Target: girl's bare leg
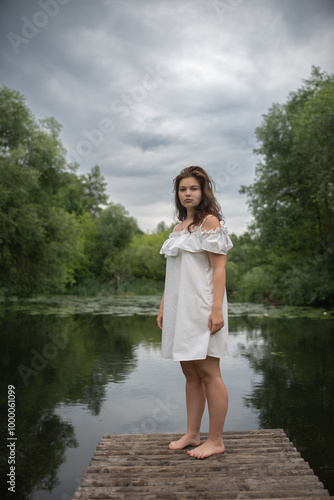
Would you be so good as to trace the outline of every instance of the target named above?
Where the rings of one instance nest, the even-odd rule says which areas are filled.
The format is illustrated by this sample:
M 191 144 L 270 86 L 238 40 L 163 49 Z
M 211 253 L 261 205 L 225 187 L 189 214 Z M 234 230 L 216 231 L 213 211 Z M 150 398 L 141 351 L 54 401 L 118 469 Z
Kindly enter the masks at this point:
M 228 394 L 224 383 L 221 377 L 219 362 L 219 358 L 207 356 L 206 360 L 200 360 L 194 361 L 198 375 L 203 383 L 208 404 L 209 416 L 209 432 L 208 439 L 200 446 L 188 452 L 189 455 L 200 459 L 206 458 L 214 454 L 223 453 L 225 449 L 222 436 L 228 405 Z
M 202 417 L 206 403 L 206 399 L 204 386 L 198 374 L 193 361 L 182 361 L 181 364 L 182 370 L 186 378 L 186 395 L 187 417 L 187 430 L 186 434 L 176 441 L 171 442 L 168 447 L 171 449 L 181 449 L 187 446 L 198 446 L 200 443 L 200 428 Z

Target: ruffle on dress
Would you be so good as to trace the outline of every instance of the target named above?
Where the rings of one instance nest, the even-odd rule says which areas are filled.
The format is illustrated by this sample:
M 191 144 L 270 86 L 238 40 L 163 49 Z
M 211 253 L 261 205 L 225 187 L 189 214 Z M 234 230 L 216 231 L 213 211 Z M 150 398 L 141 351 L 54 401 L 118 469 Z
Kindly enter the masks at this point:
M 228 229 L 224 225 L 223 227 L 209 230 L 210 231 L 202 231 L 199 226 L 195 228 L 190 232 L 186 229 L 182 230 L 179 232 L 175 231 L 169 234 L 169 238 L 164 243 L 160 251 L 165 257 L 173 256 L 177 256 L 180 251 L 186 251 L 194 253 L 205 251 L 226 255 L 227 251 L 233 247 L 233 243 L 228 235 Z

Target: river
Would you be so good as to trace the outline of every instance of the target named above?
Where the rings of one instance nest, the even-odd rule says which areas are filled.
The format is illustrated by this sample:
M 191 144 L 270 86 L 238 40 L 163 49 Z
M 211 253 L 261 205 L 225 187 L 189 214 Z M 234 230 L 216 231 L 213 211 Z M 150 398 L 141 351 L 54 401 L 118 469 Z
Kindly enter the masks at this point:
M 13 498 L 25 500 L 70 500 L 78 485 L 103 434 L 125 434 L 183 432 L 186 426 L 184 379 L 178 363 L 161 360 L 160 354 L 160 333 L 155 320 L 159 303 L 159 297 L 101 297 L 94 299 L 60 298 L 38 299 L 2 304 L 0 312 L 2 350 L 1 375 L 1 422 L 2 438 L 1 467 L 2 471 L 1 498 Z M 269 428 L 282 428 L 328 489 L 334 496 L 334 315 L 331 311 L 243 304 L 229 304 L 229 357 L 221 360 L 222 375 L 229 393 L 229 409 L 224 430 L 247 430 Z M 15 487 L 15 498 L 9 490 L 4 477 L 11 472 Z M 8 401 L 15 402 L 15 412 L 11 411 L 11 425 L 8 430 Z M 201 430 L 208 431 L 208 414 L 206 409 Z M 15 470 L 10 471 L 10 459 Z

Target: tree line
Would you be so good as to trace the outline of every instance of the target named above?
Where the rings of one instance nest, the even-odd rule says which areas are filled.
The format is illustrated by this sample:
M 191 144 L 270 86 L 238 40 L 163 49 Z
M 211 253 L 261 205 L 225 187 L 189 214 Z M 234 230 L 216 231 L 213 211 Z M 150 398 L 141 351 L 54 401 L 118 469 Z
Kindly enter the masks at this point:
M 54 118 L 37 121 L 20 93 L 3 86 L 0 90 L 0 292 L 3 297 L 24 297 L 40 294 L 74 293 L 87 295 L 117 293 L 162 293 L 166 260 L 158 252 L 172 228 L 161 222 L 151 234 L 144 233 L 124 206 L 109 201 L 99 166 L 94 166 L 87 175 L 78 175 L 78 164 L 66 162 L 66 153 L 59 136 L 61 127 Z M 333 201 L 334 156 L 334 76 L 313 68 L 310 76 L 297 91 L 290 93 L 285 104 L 273 104 L 255 132 L 260 146 L 254 151 L 259 157 L 254 183 L 239 190 L 247 196 L 254 221 L 242 236 L 231 235 L 235 247 L 228 255 L 227 288 L 230 300 L 321 306 L 332 306 L 334 296 L 333 273 L 334 268 Z
M 253 265 L 247 270 L 242 283 L 250 300 L 264 299 L 288 304 L 334 306 L 334 236 L 333 227 L 334 205 L 333 189 L 334 177 L 334 75 L 322 72 L 314 66 L 310 76 L 297 91 L 290 92 L 286 104 L 273 104 L 255 132 L 260 146 L 255 151 L 260 158 L 256 170 L 254 183 L 247 187 L 243 186 L 240 191 L 247 194 L 249 206 L 254 218 L 249 232 L 252 242 L 256 246 L 252 255 Z
M 124 206 L 108 201 L 105 181 L 98 166 L 94 166 L 87 175 L 78 175 L 78 164 L 66 162 L 66 153 L 59 136 L 61 128 L 54 118 L 37 121 L 25 103 L 24 98 L 19 92 L 3 87 L 0 92 L 0 288 L 2 297 L 15 296 L 24 297 L 39 294 L 71 293 L 75 289 L 78 293 L 112 292 L 125 291 L 138 282 L 147 292 L 161 290 L 164 273 L 164 259 L 158 252 L 168 230 L 164 223 L 159 224 L 155 232 L 147 235 L 140 230 L 135 219 L 129 215 Z

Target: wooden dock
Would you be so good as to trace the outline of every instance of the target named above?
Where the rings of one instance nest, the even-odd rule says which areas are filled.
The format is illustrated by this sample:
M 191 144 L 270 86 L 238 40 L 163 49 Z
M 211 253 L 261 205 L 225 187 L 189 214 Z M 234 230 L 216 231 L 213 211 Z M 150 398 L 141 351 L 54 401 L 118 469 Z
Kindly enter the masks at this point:
M 224 432 L 225 454 L 215 455 L 203 460 L 190 457 L 185 450 L 173 451 L 168 450 L 169 441 L 180 438 L 182 434 L 109 435 L 105 435 L 99 443 L 80 486 L 72 499 L 119 499 L 136 500 L 144 498 L 148 500 L 163 499 L 210 499 L 302 499 L 306 500 L 326 498 L 332 498 L 309 466 L 303 459 L 282 430 L 258 430 L 260 431 Z M 208 435 L 203 433 L 200 438 L 205 439 Z

